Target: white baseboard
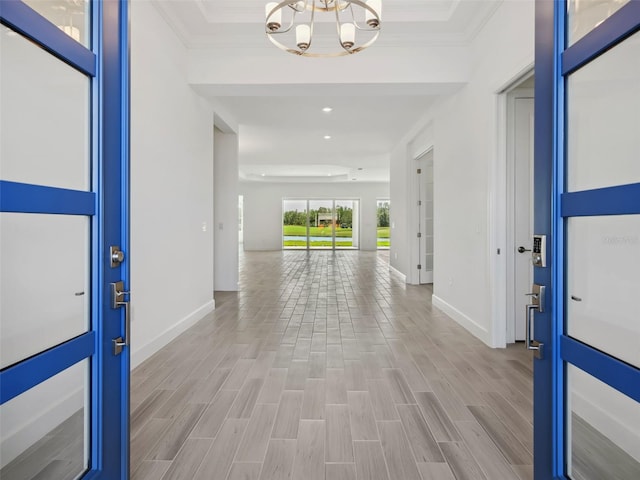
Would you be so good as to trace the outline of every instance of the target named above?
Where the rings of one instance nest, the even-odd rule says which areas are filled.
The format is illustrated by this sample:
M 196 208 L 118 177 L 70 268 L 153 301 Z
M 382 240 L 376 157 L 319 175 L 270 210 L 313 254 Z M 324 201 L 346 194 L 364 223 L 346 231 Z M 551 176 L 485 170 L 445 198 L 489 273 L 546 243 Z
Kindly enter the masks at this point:
M 465 314 L 445 301 L 433 294 L 432 301 L 433 306 L 441 310 L 463 327 L 490 347 L 495 347 L 492 345 L 490 332 Z
M 390 265 L 389 266 L 389 271 L 396 275 L 405 283 L 406 283 L 406 275 L 402 273 L 394 267 Z
M 57 398 L 50 396 L 38 405 L 38 409 L 30 408 L 28 403 L 25 408 L 14 404 L 12 415 L 16 415 L 20 419 L 25 418 L 25 422 L 20 425 L 12 432 L 2 432 L 7 436 L 2 438 L 0 445 L 0 468 L 5 466 L 34 444 L 77 412 L 84 406 L 84 388 L 78 388 L 68 394 Z
M 211 300 L 180 320 L 175 324 L 144 345 L 136 349 L 132 352 L 130 362 L 132 370 L 159 350 L 168 344 L 174 339 L 215 309 L 215 301 Z

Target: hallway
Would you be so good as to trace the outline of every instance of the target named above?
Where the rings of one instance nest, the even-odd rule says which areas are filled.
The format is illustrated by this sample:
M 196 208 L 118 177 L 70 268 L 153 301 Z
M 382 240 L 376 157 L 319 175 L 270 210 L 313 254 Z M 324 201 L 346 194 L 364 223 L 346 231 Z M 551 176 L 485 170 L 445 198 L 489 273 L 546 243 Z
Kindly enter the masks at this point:
M 131 383 L 131 470 L 133 479 L 257 480 L 286 479 L 369 480 L 532 479 L 532 412 L 531 357 L 520 343 L 503 350 L 491 350 L 431 305 L 429 286 L 407 286 L 388 269 L 388 252 L 283 252 L 248 252 L 241 255 L 240 292 L 216 293 L 216 310 L 133 371 Z

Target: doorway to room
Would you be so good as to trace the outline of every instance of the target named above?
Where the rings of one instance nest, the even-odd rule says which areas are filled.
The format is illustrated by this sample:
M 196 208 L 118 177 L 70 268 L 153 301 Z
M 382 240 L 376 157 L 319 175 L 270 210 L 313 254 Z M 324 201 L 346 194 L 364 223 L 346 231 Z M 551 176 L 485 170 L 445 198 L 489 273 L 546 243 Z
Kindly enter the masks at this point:
M 417 264 L 419 284 L 433 284 L 434 246 L 434 224 L 433 220 L 434 204 L 433 147 L 415 159 L 418 204 L 417 211 L 417 231 L 418 265 Z
M 506 164 L 506 180 L 507 247 L 505 252 L 507 272 L 506 279 L 507 295 L 507 342 L 524 341 L 526 336 L 526 321 L 525 308 L 529 301 L 533 274 L 531 258 L 533 231 L 533 175 L 534 79 L 530 77 L 516 85 L 506 95 L 506 119 L 507 123 L 506 138 L 507 159 Z

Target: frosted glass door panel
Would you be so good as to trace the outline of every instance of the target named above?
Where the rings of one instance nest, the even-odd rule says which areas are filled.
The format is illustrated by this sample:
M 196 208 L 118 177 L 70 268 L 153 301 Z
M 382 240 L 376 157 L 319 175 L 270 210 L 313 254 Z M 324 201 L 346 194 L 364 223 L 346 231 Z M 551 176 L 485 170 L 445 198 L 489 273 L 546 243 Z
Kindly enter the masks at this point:
M 0 363 L 3 368 L 86 332 L 89 326 L 89 301 L 90 297 L 89 272 L 89 218 L 81 216 L 0 213 L 0 298 Z
M 568 80 L 567 115 L 569 119 L 567 138 L 568 161 L 567 186 L 568 191 L 577 191 L 640 182 L 640 96 L 640 61 L 631 61 L 640 58 L 640 31 L 631 37 L 571 75 Z
M 48 0 L 22 0 L 34 10 L 47 19 L 75 40 L 89 47 L 89 2 L 86 0 L 74 0 L 63 2 Z
M 569 45 L 574 43 L 599 25 L 623 6 L 629 2 L 629 0 L 568 0 L 567 4 L 568 10 L 568 27 L 567 31 Z
M 581 217 L 570 218 L 567 223 L 567 269 L 566 330 L 568 335 L 635 366 L 640 366 L 640 328 L 638 302 L 640 287 L 640 214 L 619 216 Z
M 83 360 L 0 406 L 0 434 L 2 449 L 0 455 L 0 479 L 7 480 L 45 479 L 66 480 L 74 480 L 88 468 L 89 428 L 89 420 L 90 406 L 88 401 L 89 383 L 89 360 Z
M 640 404 L 569 363 L 567 369 L 567 475 L 574 480 L 627 480 L 640 478 Z
M 3 25 L 0 29 L 0 103 L 2 107 L 2 127 L 0 131 L 0 179 L 5 180 L 79 190 L 90 190 L 90 134 L 90 79 Z

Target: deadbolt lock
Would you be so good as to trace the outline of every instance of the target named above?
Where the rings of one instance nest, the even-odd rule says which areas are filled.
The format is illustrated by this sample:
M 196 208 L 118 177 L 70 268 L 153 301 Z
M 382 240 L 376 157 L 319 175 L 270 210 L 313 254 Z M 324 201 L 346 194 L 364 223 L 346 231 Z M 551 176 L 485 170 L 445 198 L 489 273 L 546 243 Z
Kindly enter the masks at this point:
M 125 257 L 124 253 L 119 246 L 110 246 L 110 267 L 114 268 L 118 267 L 124 261 Z

